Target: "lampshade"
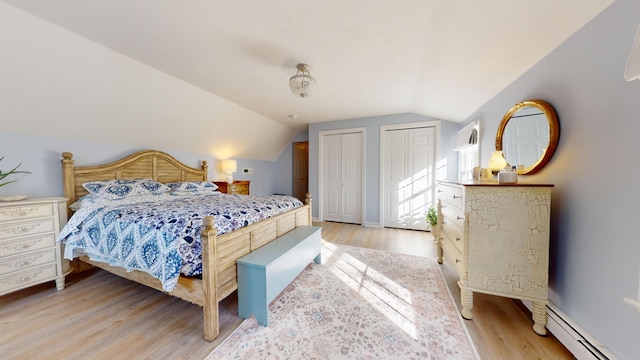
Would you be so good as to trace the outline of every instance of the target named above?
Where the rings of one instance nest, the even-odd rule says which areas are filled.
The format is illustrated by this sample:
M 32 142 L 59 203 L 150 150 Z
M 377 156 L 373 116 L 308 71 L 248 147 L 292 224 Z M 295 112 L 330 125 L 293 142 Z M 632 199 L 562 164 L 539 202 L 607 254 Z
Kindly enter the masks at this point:
M 222 171 L 226 173 L 232 173 L 237 171 L 237 164 L 236 160 L 222 160 Z
M 625 70 L 624 75 L 626 81 L 630 81 L 640 79 L 640 27 L 639 27 L 630 53 L 627 62 Z
M 502 169 L 507 166 L 507 162 L 503 155 L 503 151 L 494 151 L 491 156 L 491 157 L 488 162 L 488 167 L 494 174 L 498 172 Z
M 289 81 L 290 91 L 291 89 L 292 93 L 301 98 L 305 98 L 309 96 L 311 87 L 315 86 L 315 80 L 310 74 L 307 68 L 309 66 L 301 63 L 297 65 L 297 70 L 296 74 L 291 77 Z

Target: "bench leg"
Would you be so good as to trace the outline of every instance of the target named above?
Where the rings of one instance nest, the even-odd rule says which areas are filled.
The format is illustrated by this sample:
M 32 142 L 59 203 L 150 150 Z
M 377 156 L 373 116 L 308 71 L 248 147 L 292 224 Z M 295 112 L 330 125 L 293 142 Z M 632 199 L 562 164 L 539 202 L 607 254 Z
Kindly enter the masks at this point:
M 267 303 L 264 307 L 262 306 L 257 306 L 261 308 L 259 309 L 254 309 L 254 315 L 258 323 L 266 327 L 268 327 L 268 305 Z
M 321 262 L 322 258 L 321 253 L 317 253 L 319 254 L 314 258 L 314 262 L 317 264 L 321 264 Z

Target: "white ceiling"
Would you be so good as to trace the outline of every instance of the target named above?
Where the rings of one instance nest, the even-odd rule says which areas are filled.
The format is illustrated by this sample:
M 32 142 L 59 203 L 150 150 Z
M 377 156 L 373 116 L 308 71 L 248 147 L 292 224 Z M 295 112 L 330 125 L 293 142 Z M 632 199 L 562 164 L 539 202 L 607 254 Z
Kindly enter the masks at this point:
M 14 6 L 261 115 L 294 128 L 301 128 L 310 123 L 407 112 L 458 122 L 463 120 L 608 6 L 613 0 L 503 0 L 477 1 L 426 0 L 249 0 L 231 1 L 209 0 L 1 0 Z M 298 62 L 308 63 L 318 85 L 310 98 L 298 99 L 289 92 L 288 81 Z

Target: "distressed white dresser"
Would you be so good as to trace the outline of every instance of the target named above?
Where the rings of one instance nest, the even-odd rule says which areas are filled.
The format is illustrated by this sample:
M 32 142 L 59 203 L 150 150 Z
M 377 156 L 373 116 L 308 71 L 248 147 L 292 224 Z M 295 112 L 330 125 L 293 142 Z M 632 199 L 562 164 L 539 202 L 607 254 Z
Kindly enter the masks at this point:
M 460 279 L 458 283 L 461 290 L 462 316 L 467 319 L 472 319 L 473 293 L 477 292 L 531 301 L 533 306 L 534 331 L 542 336 L 546 334 L 546 305 L 548 301 L 548 270 L 551 193 L 552 185 L 512 184 L 500 184 L 496 182 L 460 183 L 440 181 L 438 185 L 438 222 L 437 243 L 439 247 L 438 262 L 442 263 L 442 252 L 454 264 Z
M 28 198 L 24 200 L 11 202 L 0 202 L 0 295 L 45 282 L 55 280 L 57 289 L 62 290 L 65 285 L 65 276 L 69 271 L 70 267 L 68 261 L 62 259 L 61 245 L 55 241 L 67 219 L 66 210 L 67 198 Z

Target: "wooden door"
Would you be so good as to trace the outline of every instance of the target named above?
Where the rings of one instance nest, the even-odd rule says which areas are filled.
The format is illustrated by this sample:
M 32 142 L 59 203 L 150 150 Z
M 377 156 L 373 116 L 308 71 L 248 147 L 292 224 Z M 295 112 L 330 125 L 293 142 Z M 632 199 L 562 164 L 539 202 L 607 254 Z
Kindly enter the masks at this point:
M 293 142 L 293 164 L 292 177 L 293 175 L 292 184 L 293 187 L 292 192 L 293 196 L 304 202 L 306 195 L 308 192 L 308 152 L 309 144 L 306 140 L 305 142 Z

